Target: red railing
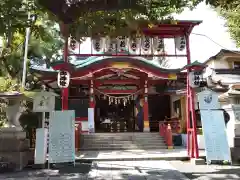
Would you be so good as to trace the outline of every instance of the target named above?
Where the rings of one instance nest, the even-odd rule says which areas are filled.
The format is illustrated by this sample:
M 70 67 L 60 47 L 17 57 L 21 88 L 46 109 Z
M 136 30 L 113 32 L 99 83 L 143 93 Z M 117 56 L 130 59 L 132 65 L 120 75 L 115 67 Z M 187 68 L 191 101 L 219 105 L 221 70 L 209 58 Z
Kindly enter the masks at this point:
M 173 130 L 172 125 L 174 128 L 175 126 L 174 131 L 179 132 L 180 126 L 180 122 L 178 121 L 169 121 L 167 122 L 159 122 L 159 130 L 160 136 L 164 137 L 165 142 L 168 148 L 168 149 L 172 149 L 173 147 L 173 139 L 172 141 Z M 174 125 L 177 124 L 179 125 Z

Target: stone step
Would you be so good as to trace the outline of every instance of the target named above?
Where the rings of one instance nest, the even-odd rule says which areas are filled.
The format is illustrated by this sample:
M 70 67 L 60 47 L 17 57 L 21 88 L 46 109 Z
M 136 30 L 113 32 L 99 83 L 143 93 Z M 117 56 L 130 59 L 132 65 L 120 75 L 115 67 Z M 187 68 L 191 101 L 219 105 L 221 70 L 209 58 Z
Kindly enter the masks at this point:
M 104 145 L 109 145 L 113 144 L 122 145 L 140 145 L 138 146 L 145 145 L 165 145 L 165 143 L 164 142 L 154 143 L 120 143 L 116 142 L 112 143 L 94 143 L 84 142 L 80 144 L 83 145 L 87 145 L 85 146 L 90 145 L 94 145 L 92 144 L 101 146 Z
M 82 135 L 88 137 L 86 136 L 93 137 L 120 137 L 133 136 L 142 137 L 146 137 L 159 136 L 159 133 L 145 133 L 147 134 L 143 133 L 106 133 L 108 134 L 102 133 L 86 134 L 83 133 Z
M 151 150 L 158 149 L 167 149 L 167 147 L 165 146 L 151 146 L 135 147 L 123 147 L 117 146 L 109 147 L 105 146 L 107 147 L 96 147 L 92 146 L 94 147 L 82 147 L 81 146 L 80 151 L 82 150 L 83 151 L 92 151 L 107 150 L 136 150 L 134 149 L 139 150 L 148 150 L 153 149 Z
M 112 138 L 96 137 L 92 138 L 88 137 L 88 138 L 82 136 L 81 139 L 88 140 L 92 140 L 96 141 L 100 140 L 111 141 L 145 141 L 158 140 L 162 140 L 164 139 L 160 137 L 156 137 L 142 138 L 140 137 L 139 139 L 139 137 L 137 138 L 128 137 L 126 138 L 121 137 L 117 138 Z
M 85 134 L 81 135 L 81 146 L 80 150 L 122 150 L 127 149 L 125 150 L 138 149 L 166 149 L 166 145 L 163 138 L 158 134 L 160 133 L 96 133 L 92 134 Z
M 144 140 L 146 139 L 142 140 L 141 139 L 139 140 L 118 140 L 114 139 L 110 140 L 100 139 L 82 139 L 81 137 L 81 141 L 84 142 L 100 143 L 109 143 L 107 142 L 111 143 L 115 142 L 126 143 L 130 142 L 133 143 L 145 143 L 149 142 L 151 143 L 164 142 L 164 139 L 150 139 Z
M 93 135 L 92 134 L 86 135 L 82 134 L 83 137 L 92 137 L 90 138 L 95 137 L 104 137 L 108 138 L 117 137 L 160 137 L 160 135 L 159 134 L 155 134 L 151 135 L 152 134 L 147 135 L 143 135 L 139 134 L 140 135 L 136 134 L 130 135 L 129 134 L 125 135 L 101 135 L 99 134 L 95 135 L 97 134 Z
M 118 144 L 104 144 L 100 145 L 92 144 L 83 144 L 82 147 L 125 147 L 129 148 L 136 147 L 166 147 L 166 145 L 164 144 L 160 144 L 156 145 L 156 144 L 140 145 L 126 145 L 122 144 L 124 145 Z

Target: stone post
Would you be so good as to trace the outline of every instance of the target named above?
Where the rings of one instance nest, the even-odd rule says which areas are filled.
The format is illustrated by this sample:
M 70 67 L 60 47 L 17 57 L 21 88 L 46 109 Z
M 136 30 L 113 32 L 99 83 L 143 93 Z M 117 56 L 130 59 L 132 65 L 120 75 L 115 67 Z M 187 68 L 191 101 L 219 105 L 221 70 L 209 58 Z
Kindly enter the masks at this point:
M 234 104 L 234 99 L 233 97 L 229 97 L 229 103 L 228 105 L 224 105 L 222 106 L 226 111 L 229 114 L 230 118 L 226 126 L 227 135 L 229 146 L 231 150 L 231 153 L 233 161 L 237 161 L 240 160 L 240 104 Z

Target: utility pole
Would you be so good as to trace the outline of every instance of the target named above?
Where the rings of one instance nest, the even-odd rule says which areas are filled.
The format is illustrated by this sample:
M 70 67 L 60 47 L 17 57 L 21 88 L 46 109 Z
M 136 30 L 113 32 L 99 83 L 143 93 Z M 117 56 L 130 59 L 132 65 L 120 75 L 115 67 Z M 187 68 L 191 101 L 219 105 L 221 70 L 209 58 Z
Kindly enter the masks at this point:
M 26 29 L 25 44 L 24 56 L 23 67 L 22 82 L 22 88 L 25 89 L 26 78 L 27 68 L 28 51 L 28 47 L 30 35 L 30 32 L 31 30 L 29 25 Z M 30 20 L 30 12 L 28 12 L 28 20 Z

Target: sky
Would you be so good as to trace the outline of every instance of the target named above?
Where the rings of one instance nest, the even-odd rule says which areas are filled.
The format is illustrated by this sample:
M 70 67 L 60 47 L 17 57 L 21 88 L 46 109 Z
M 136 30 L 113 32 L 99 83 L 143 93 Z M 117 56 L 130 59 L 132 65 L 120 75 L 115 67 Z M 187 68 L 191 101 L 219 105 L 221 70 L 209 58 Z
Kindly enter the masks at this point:
M 223 47 L 221 47 L 212 42 L 207 38 L 202 36 L 198 36 L 193 34 L 190 37 L 191 57 L 192 61 L 199 60 L 197 61 L 204 62 L 210 57 L 218 53 L 224 47 L 226 49 L 232 50 L 236 50 L 236 48 L 235 44 L 233 40 L 231 40 L 227 27 L 224 26 L 225 22 L 221 17 L 219 17 L 217 13 L 209 6 L 205 5 L 205 3 L 202 3 L 197 6 L 197 8 L 192 11 L 188 10 L 185 11 L 176 17 L 177 19 L 182 20 L 199 20 L 204 21 L 200 25 L 195 27 L 192 32 L 193 33 L 203 34 L 207 36 L 218 43 L 219 44 L 223 46 Z

